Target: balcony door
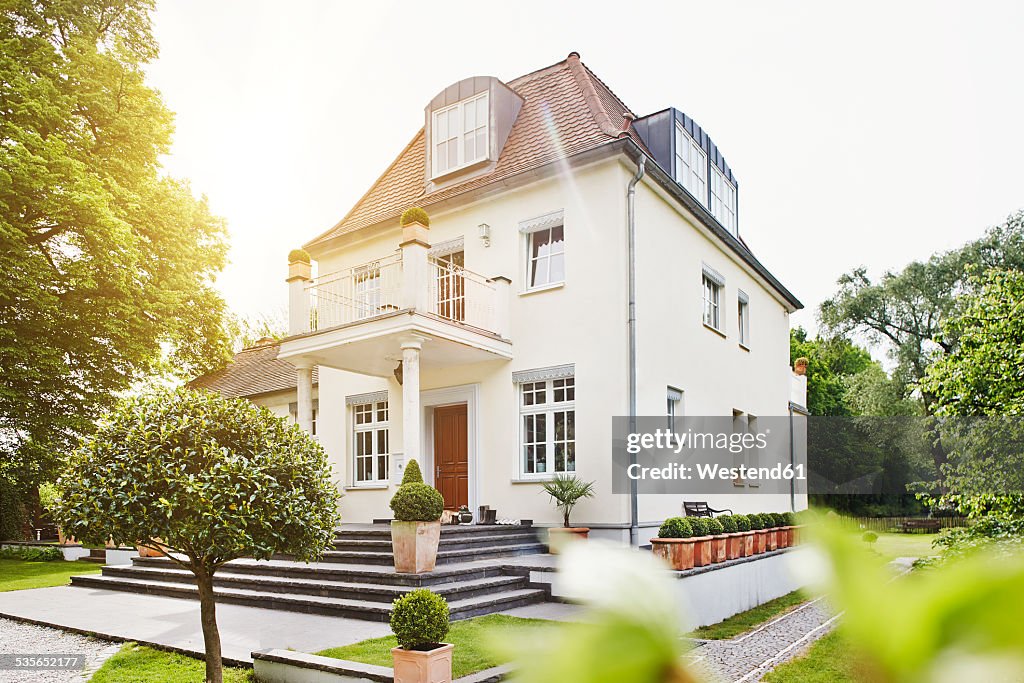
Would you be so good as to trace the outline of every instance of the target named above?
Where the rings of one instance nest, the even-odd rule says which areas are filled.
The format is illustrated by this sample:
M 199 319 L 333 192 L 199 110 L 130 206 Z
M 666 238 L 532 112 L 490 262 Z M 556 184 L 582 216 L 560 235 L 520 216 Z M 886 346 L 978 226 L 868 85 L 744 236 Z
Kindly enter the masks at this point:
M 464 265 L 464 251 L 460 250 L 445 255 L 436 257 L 436 290 L 437 294 L 436 309 L 441 317 L 460 322 L 465 322 L 465 286 Z
M 469 503 L 467 404 L 462 403 L 453 405 L 435 407 L 433 411 L 433 431 L 435 474 L 434 485 L 443 496 L 446 509 L 456 509 Z

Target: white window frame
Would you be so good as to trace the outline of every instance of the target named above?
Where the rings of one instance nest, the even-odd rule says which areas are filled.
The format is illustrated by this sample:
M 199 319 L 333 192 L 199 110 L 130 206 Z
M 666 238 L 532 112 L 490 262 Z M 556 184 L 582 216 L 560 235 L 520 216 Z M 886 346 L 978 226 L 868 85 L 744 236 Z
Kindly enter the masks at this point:
M 516 388 L 519 409 L 518 446 L 518 474 L 523 479 L 548 479 L 557 474 L 571 474 L 577 471 L 576 463 L 575 376 L 570 375 L 555 378 L 530 380 L 517 383 Z M 531 418 L 535 420 L 539 416 L 544 416 L 544 441 L 526 442 L 526 421 Z M 565 434 L 561 440 L 557 438 L 555 423 L 557 414 L 564 414 L 567 423 L 571 414 L 572 438 Z M 545 471 L 537 471 L 537 446 L 544 446 Z M 556 469 L 556 446 L 564 445 L 563 470 Z M 533 457 L 533 473 L 527 469 L 529 446 L 534 446 Z M 571 444 L 573 455 L 573 469 L 568 469 L 568 449 Z M 526 403 L 527 393 L 534 399 L 543 396 L 543 402 Z M 557 395 L 563 400 L 556 400 Z
M 691 135 L 685 129 L 681 123 L 677 121 L 675 141 L 676 181 L 700 202 L 702 206 L 708 207 L 708 192 L 707 181 L 708 155 Z
M 746 293 L 740 290 L 737 297 L 737 321 L 739 340 L 739 344 L 745 348 L 749 348 L 750 340 L 750 315 L 749 298 Z
M 390 450 L 389 407 L 387 398 L 354 403 L 349 405 L 352 452 L 352 481 L 354 486 L 364 486 L 386 484 L 390 477 Z M 362 434 L 370 434 L 371 453 L 360 455 L 359 444 Z M 370 478 L 359 479 L 359 469 L 360 459 L 370 459 Z M 368 409 L 370 420 L 360 423 L 360 417 Z M 382 435 L 385 443 L 381 444 Z M 383 419 L 380 418 L 383 410 Z
M 559 210 L 521 223 L 519 228 L 523 238 L 524 265 L 523 272 L 523 293 L 538 291 L 564 286 L 567 278 L 566 245 L 567 239 L 563 211 Z M 534 239 L 539 235 L 547 234 L 552 237 L 555 230 L 561 230 L 562 240 L 556 245 L 549 241 L 550 249 L 546 255 L 534 257 Z M 550 268 L 556 257 L 561 259 L 561 279 L 552 279 Z M 546 281 L 534 285 L 535 268 L 539 268 L 542 263 L 548 275 Z
M 311 424 L 310 435 L 313 439 L 318 441 L 319 437 L 317 433 L 318 423 L 319 403 L 319 399 L 312 399 Z M 289 404 L 289 412 L 293 423 L 298 424 L 298 402 L 293 402 Z
M 362 319 L 378 315 L 381 311 L 383 299 L 383 283 L 381 270 L 379 261 L 353 268 L 352 275 L 352 283 L 357 319 Z
M 444 176 L 489 158 L 491 133 L 490 126 L 489 92 L 485 91 L 433 112 L 431 116 L 431 178 Z M 439 168 L 438 144 L 456 139 L 457 162 L 454 166 Z M 476 126 L 470 131 L 465 130 L 465 109 L 470 103 L 475 107 L 480 100 L 484 100 L 485 120 L 481 126 L 481 121 L 476 121 Z M 440 115 L 457 112 L 456 118 L 460 125 L 455 136 L 448 130 L 444 140 L 439 140 L 437 136 L 440 130 L 439 123 Z M 466 159 L 466 138 L 469 133 L 475 134 L 483 128 L 484 136 L 482 147 L 472 159 Z
M 683 403 L 684 391 L 668 385 L 667 389 L 666 404 L 667 422 L 669 430 L 673 428 L 675 419 L 683 415 Z
M 722 305 L 725 287 L 724 278 L 711 271 L 706 267 L 702 271 L 702 319 L 705 326 L 724 334 L 724 312 Z
M 717 166 L 712 166 L 711 207 L 711 213 L 725 229 L 734 235 L 738 234 L 736 215 L 737 211 L 736 202 L 737 195 L 735 185 L 731 183 Z

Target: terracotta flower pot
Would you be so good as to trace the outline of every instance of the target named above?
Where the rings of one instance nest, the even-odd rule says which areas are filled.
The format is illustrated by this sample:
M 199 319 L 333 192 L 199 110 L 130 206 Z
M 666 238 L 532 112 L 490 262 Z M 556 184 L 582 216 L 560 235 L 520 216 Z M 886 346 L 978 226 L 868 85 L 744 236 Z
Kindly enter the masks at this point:
M 433 649 L 427 650 L 408 650 L 398 647 L 392 649 L 394 673 L 394 683 L 451 683 L 452 677 L 452 654 L 454 646 L 450 644 L 440 644 Z
M 557 554 L 558 548 L 566 543 L 587 540 L 590 528 L 558 527 L 552 527 L 548 529 L 548 544 L 549 552 L 553 554 Z
M 62 529 L 58 525 L 57 530 L 58 536 L 58 540 L 60 545 L 76 544 L 76 540 L 72 537 L 66 537 L 64 534 Z
M 673 570 L 680 571 L 694 568 L 694 542 L 692 538 L 651 538 L 653 555 L 664 559 Z
M 391 532 L 395 571 L 401 573 L 423 573 L 432 571 L 435 566 L 440 535 L 440 521 L 427 522 L 421 521 L 406 522 L 392 520 L 391 525 Z
M 145 547 L 141 545 L 136 546 L 140 557 L 165 557 L 164 553 L 149 547 Z M 161 539 L 157 538 L 152 540 L 156 545 L 163 547 Z
M 789 526 L 784 529 L 786 529 L 787 547 L 793 547 L 796 543 L 796 526 Z
M 713 536 L 711 544 L 711 559 L 713 563 L 717 563 L 724 562 L 727 558 L 727 547 L 728 535 L 724 534 Z
M 741 557 L 751 557 L 754 553 L 755 537 L 756 533 L 753 531 L 747 531 L 745 532 L 740 532 L 742 536 L 742 542 L 741 546 L 742 550 Z
M 712 563 L 712 546 L 713 536 L 704 536 L 702 537 L 694 537 L 694 567 L 700 567 L 707 566 Z
M 743 545 L 744 533 L 731 533 L 727 535 L 727 542 L 726 559 L 731 560 L 739 558 L 743 556 Z
M 767 530 L 756 530 L 754 533 L 754 554 L 760 554 L 766 552 L 767 544 Z
M 780 527 L 777 531 L 778 543 L 778 547 L 781 548 L 789 547 L 790 544 L 789 539 L 789 533 L 790 527 L 786 526 Z
M 775 551 L 778 547 L 778 538 L 777 529 L 773 528 L 767 530 L 766 539 L 766 547 L 767 551 Z

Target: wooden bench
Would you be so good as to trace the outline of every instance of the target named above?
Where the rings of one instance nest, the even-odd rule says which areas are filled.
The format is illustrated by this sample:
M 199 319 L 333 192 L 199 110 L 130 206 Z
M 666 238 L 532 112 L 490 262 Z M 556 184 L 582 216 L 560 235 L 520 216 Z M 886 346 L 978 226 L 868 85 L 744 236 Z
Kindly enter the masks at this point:
M 911 533 L 919 531 L 926 533 L 936 533 L 940 530 L 941 526 L 940 520 L 936 519 L 906 519 L 900 525 L 901 531 L 905 533 Z
M 715 514 L 720 514 L 725 513 L 732 514 L 732 511 L 728 509 L 719 510 L 710 508 L 706 502 L 687 502 L 683 501 L 683 507 L 684 515 L 690 517 L 711 517 Z

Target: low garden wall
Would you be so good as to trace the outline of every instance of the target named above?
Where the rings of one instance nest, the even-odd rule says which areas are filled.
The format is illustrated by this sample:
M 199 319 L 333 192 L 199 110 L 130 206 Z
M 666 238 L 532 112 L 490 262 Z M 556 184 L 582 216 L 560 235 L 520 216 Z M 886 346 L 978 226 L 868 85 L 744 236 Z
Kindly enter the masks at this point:
M 255 677 L 262 683 L 308 683 L 313 680 L 319 683 L 392 683 L 394 669 L 280 649 L 270 649 L 251 652 Z M 454 680 L 453 683 L 495 683 L 504 679 L 509 669 L 503 666 L 489 669 Z
M 20 542 L 16 541 L 9 541 L 0 544 L 0 549 L 13 548 L 31 548 L 52 547 L 60 549 L 64 559 L 68 561 L 75 561 L 90 554 L 90 550 L 84 547 L 80 544 L 68 544 L 60 545 L 42 542 L 24 541 Z

